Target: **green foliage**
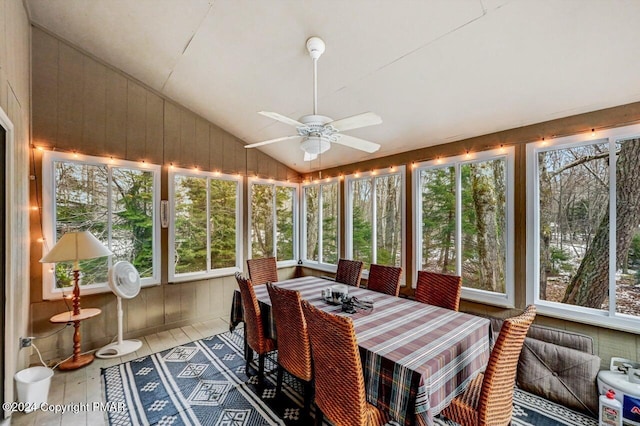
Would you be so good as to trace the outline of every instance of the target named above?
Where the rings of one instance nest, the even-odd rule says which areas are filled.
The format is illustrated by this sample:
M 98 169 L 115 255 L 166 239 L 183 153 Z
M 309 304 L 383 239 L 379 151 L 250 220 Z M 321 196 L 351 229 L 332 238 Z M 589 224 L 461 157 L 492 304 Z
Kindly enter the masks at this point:
M 566 272 L 571 270 L 571 265 L 566 261 L 570 260 L 570 256 L 568 252 L 559 248 L 551 246 L 550 249 L 550 260 L 552 269 L 551 272 L 553 274 L 558 274 L 561 270 Z
M 636 232 L 633 236 L 631 242 L 630 249 L 628 255 L 628 266 L 631 268 L 640 270 L 640 232 Z

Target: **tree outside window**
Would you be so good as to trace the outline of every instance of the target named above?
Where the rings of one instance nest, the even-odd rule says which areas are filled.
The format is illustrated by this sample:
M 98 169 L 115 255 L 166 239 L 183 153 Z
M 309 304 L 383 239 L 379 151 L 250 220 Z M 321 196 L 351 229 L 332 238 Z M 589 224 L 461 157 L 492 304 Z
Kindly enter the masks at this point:
M 305 216 L 304 221 L 305 245 L 306 251 L 304 260 L 325 264 L 337 265 L 338 259 L 338 182 L 315 184 L 304 186 L 304 206 Z
M 172 172 L 170 180 L 172 186 L 170 191 L 172 195 L 171 250 L 173 261 L 170 272 L 171 278 L 193 278 L 194 274 L 204 275 L 228 273 L 241 267 L 239 238 L 241 230 L 240 210 L 241 188 L 239 181 L 235 176 L 190 171 L 177 169 Z
M 103 158 L 83 156 L 79 158 L 68 154 L 48 152 L 43 156 L 43 187 L 45 191 L 43 198 L 43 211 L 47 212 L 44 222 L 44 235 L 50 235 L 51 246 L 66 232 L 88 230 L 115 254 L 111 257 L 86 260 L 80 262 L 82 274 L 81 285 L 106 289 L 108 267 L 113 263 L 122 260 L 131 262 L 138 270 L 144 284 L 154 283 L 159 280 L 159 252 L 155 214 L 159 181 L 159 166 L 142 166 L 132 162 L 118 161 Z M 44 278 L 44 296 L 49 297 L 55 296 L 56 290 L 71 287 L 72 262 L 62 262 L 55 265 L 54 274 L 45 273 Z
M 296 222 L 295 218 L 296 210 L 296 186 L 282 183 L 272 183 L 252 182 L 250 186 L 250 203 L 251 207 L 250 222 L 250 231 L 251 257 L 256 258 L 276 256 L 279 261 L 296 260 Z
M 347 177 L 346 185 L 348 193 L 347 220 L 348 250 L 352 259 L 363 261 L 365 270 L 373 263 L 389 266 L 402 266 L 404 221 L 402 205 L 404 205 L 404 168 L 393 171 L 376 171 L 361 177 L 353 175 Z
M 536 298 L 540 301 L 551 302 L 552 306 L 572 306 L 585 312 L 600 312 L 611 318 L 640 318 L 640 260 L 640 185 L 640 137 L 612 138 L 575 142 L 568 139 L 552 146 L 537 146 L 532 149 L 535 160 L 536 182 L 536 237 L 538 248 L 536 255 Z
M 508 281 L 513 271 L 509 212 L 511 207 L 509 182 L 512 182 L 513 148 L 508 151 L 502 149 L 479 153 L 470 158 L 466 156 L 454 157 L 420 164 L 414 169 L 417 210 L 416 225 L 416 247 L 417 269 L 462 276 L 463 296 L 475 300 L 510 305 L 513 295 L 513 283 Z

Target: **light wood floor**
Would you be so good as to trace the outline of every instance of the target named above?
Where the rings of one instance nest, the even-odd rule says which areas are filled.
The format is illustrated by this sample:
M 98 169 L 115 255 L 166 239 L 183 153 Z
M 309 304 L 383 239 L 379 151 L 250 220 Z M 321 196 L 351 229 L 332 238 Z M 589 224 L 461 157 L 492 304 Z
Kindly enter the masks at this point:
M 143 343 L 142 348 L 134 353 L 118 358 L 110 359 L 97 359 L 87 367 L 72 371 L 63 372 L 56 369 L 53 376 L 49 393 L 48 404 L 60 404 L 98 402 L 105 402 L 102 387 L 100 369 L 131 360 L 176 346 L 226 331 L 228 331 L 228 323 L 221 318 L 205 322 L 153 334 L 140 339 Z M 14 413 L 10 420 L 10 425 L 23 426 L 50 426 L 83 425 L 98 426 L 107 424 L 105 413 L 98 411 L 58 414 L 37 410 L 29 414 L 19 413 Z M 0 422 L 3 426 L 8 422 Z

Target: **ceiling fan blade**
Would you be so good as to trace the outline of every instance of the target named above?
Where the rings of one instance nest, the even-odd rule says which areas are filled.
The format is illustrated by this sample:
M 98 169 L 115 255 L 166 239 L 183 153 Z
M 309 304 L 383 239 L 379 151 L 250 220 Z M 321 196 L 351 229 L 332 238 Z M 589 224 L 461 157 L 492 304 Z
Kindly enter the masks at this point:
M 367 112 L 356 115 L 336 120 L 327 124 L 332 126 L 339 131 L 343 131 L 365 127 L 373 125 L 381 124 L 382 120 L 380 116 L 372 112 Z
M 290 125 L 294 127 L 304 126 L 304 124 L 298 121 L 285 116 L 278 113 L 265 111 L 264 111 L 257 112 L 262 115 L 281 122 Z
M 379 144 L 368 141 L 348 135 L 341 134 L 340 136 L 334 143 L 340 144 L 349 147 L 364 151 L 370 153 L 375 152 L 379 150 L 380 146 Z
M 318 156 L 318 154 L 312 154 L 305 152 L 304 155 L 303 161 L 310 161 L 315 160 Z
M 267 140 L 244 146 L 246 148 L 253 148 L 273 143 L 277 142 L 302 137 L 299 135 L 293 135 L 291 136 L 287 136 L 273 139 Z

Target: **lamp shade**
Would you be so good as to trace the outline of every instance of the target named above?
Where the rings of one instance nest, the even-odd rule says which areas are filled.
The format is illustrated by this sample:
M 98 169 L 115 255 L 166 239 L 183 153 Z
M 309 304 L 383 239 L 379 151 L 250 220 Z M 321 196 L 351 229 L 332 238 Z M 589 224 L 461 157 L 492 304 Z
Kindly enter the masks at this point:
M 83 260 L 112 255 L 113 253 L 107 248 L 92 234 L 88 231 L 83 231 L 79 232 L 69 232 L 65 234 L 59 239 L 55 245 L 40 261 L 42 263 L 53 263 L 71 261 L 76 262 L 75 268 L 79 260 Z

